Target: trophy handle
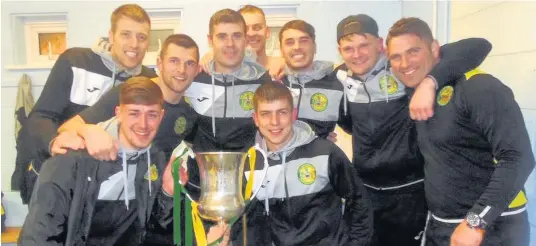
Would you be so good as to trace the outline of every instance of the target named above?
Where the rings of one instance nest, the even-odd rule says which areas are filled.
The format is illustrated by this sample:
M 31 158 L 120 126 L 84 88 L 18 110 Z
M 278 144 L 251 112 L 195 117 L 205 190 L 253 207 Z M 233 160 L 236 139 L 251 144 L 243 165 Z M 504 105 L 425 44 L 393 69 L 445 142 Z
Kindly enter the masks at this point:
M 264 165 L 262 171 L 263 171 L 262 178 L 260 181 L 261 182 L 259 186 L 255 189 L 251 195 L 249 200 L 253 199 L 264 185 L 263 184 L 266 178 L 268 169 L 269 168 L 267 156 L 266 152 L 260 148 L 259 144 L 257 142 L 253 148 L 261 153 L 263 157 L 264 163 Z M 249 170 L 252 172 L 255 170 Z

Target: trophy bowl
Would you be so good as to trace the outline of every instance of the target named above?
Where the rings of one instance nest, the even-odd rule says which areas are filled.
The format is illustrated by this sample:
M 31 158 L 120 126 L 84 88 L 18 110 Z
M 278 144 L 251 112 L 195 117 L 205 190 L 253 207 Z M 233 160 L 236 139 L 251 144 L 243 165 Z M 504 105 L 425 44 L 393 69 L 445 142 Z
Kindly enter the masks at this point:
M 244 164 L 247 157 L 247 152 L 202 152 L 196 153 L 195 157 L 199 168 L 201 193 L 199 200 L 199 214 L 201 218 L 212 221 L 219 222 L 228 222 L 242 214 L 245 204 L 243 196 L 243 182 Z

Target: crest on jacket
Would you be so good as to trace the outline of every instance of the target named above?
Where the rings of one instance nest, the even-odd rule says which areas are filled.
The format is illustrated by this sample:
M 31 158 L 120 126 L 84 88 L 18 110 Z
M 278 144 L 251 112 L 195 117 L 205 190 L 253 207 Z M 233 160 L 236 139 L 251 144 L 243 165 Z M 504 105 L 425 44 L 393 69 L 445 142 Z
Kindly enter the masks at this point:
M 447 86 L 443 88 L 442 88 L 437 97 L 437 102 L 440 106 L 444 106 L 448 104 L 450 101 L 454 90 L 452 86 Z
M 186 121 L 185 117 L 181 116 L 180 117 L 176 119 L 174 126 L 174 130 L 176 134 L 180 134 L 184 133 L 184 132 L 186 128 Z
M 316 93 L 312 95 L 310 101 L 311 107 L 314 111 L 318 112 L 322 112 L 323 111 L 327 108 L 328 100 L 328 99 L 324 94 L 320 93 Z
M 147 180 L 156 181 L 158 178 L 158 171 L 156 166 L 154 165 L 156 164 L 152 164 L 147 172 L 144 177 Z
M 398 85 L 396 79 L 391 75 L 385 75 L 380 78 L 379 83 L 380 90 L 384 93 L 386 93 L 389 95 L 391 95 L 397 92 L 398 90 Z
M 243 92 L 240 96 L 239 103 L 241 107 L 244 111 L 248 111 L 253 109 L 253 101 L 254 93 L 250 91 L 245 91 L 247 92 Z
M 306 164 L 302 164 L 298 169 L 298 178 L 300 182 L 306 185 L 310 185 L 314 183 L 316 179 L 316 171 L 315 167 L 312 164 L 308 163 L 304 163 Z

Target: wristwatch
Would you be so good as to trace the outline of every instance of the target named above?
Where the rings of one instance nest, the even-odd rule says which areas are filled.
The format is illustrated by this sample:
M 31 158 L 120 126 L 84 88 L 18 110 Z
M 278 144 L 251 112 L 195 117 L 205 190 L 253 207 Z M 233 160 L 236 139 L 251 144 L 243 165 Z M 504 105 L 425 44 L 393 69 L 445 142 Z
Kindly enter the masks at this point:
M 469 227 L 475 229 L 486 229 L 487 225 L 487 224 L 478 214 L 471 212 L 469 212 L 466 217 L 465 219 Z

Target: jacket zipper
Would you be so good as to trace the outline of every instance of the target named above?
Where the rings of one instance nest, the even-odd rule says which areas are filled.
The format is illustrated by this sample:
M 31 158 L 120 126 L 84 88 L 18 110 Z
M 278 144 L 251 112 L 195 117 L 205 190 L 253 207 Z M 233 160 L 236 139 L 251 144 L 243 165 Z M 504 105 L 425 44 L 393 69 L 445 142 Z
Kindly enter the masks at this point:
M 284 173 L 284 184 L 286 201 L 288 217 L 290 220 L 291 216 L 291 208 L 289 196 L 287 181 L 286 174 L 287 168 L 286 164 L 282 164 L 284 165 L 283 169 Z M 281 156 L 280 154 L 280 159 L 283 160 L 282 154 Z
M 303 92 L 304 84 L 302 87 L 301 85 L 298 77 L 296 77 L 296 82 L 297 80 L 299 87 L 300 85 L 300 90 L 299 95 L 297 107 L 296 119 L 299 118 L 300 109 L 302 96 Z
M 362 83 L 364 90 L 368 97 L 367 115 L 370 115 L 372 105 L 371 102 L 371 97 L 368 91 L 365 82 L 367 81 L 363 82 Z M 372 116 L 368 117 L 369 126 L 372 131 L 374 128 L 374 121 Z
M 224 113 L 223 118 L 226 118 L 227 101 L 227 78 L 224 74 L 223 78 L 224 80 L 224 94 L 225 92 L 224 97 Z

